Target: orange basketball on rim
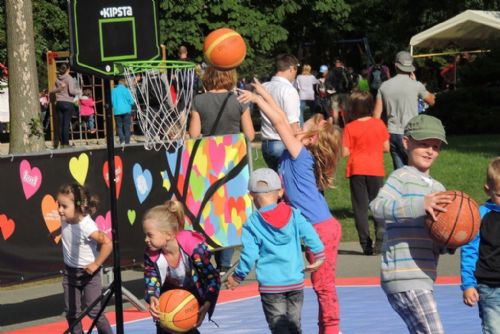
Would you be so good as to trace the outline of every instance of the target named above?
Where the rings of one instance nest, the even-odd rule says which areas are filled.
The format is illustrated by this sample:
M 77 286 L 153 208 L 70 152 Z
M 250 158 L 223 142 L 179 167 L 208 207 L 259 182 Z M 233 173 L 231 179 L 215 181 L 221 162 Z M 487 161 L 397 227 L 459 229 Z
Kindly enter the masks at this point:
M 222 70 L 230 70 L 240 65 L 246 57 L 246 45 L 244 40 L 238 32 L 228 28 L 221 28 L 211 32 L 211 33 L 206 36 L 203 49 L 206 60 L 217 69 Z
M 160 326 L 167 330 L 171 330 L 177 332 L 186 332 L 193 329 L 196 325 L 198 320 L 198 314 L 199 306 L 196 297 L 187 290 L 179 289 L 173 289 L 165 292 L 159 297 Z
M 428 215 L 426 219 L 426 224 L 429 229 L 432 239 L 442 245 L 453 248 L 460 247 L 475 238 L 478 232 L 480 224 L 480 217 L 479 208 L 476 202 L 468 195 L 463 192 L 454 190 L 450 190 L 443 193 L 452 196 L 452 202 L 448 204 L 442 205 L 448 210 L 445 212 L 437 212 L 436 215 L 437 220 L 435 221 Z

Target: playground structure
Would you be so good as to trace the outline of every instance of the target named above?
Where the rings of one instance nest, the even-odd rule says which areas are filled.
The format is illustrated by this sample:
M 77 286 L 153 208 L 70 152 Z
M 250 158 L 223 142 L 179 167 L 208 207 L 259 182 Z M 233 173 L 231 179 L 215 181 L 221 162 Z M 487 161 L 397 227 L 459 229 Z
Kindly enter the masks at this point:
M 114 86 L 114 80 L 97 76 L 98 75 L 72 72 L 79 86 L 82 90 L 86 88 L 90 89 L 95 102 L 94 111 L 95 109 L 95 125 L 96 129 L 95 133 L 91 133 L 86 124 L 82 119 L 79 113 L 73 115 L 70 129 L 70 139 L 74 146 L 82 146 L 90 144 L 104 144 L 103 140 L 106 138 L 106 104 L 110 102 L 105 99 L 110 95 L 106 91 L 106 81 L 110 81 L 108 85 L 111 90 Z M 70 51 L 48 51 L 46 55 L 47 63 L 48 92 L 54 89 L 57 78 L 57 69 L 60 64 L 69 62 L 70 58 Z M 57 118 L 55 115 L 55 100 L 51 95 L 49 107 L 49 119 L 50 131 L 49 138 L 55 148 L 58 144 L 58 140 L 56 132 L 57 126 Z M 132 120 L 133 134 L 141 134 L 139 127 L 137 125 L 137 114 L 133 110 Z M 166 45 L 160 45 L 162 57 L 162 60 L 166 60 Z

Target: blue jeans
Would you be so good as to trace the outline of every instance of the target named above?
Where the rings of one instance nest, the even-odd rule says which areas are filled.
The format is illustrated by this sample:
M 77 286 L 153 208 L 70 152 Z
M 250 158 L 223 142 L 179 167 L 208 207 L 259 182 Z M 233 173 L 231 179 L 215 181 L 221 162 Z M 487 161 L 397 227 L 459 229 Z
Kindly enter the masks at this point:
M 405 149 L 403 145 L 403 134 L 394 134 L 390 133 L 390 151 L 393 162 L 394 170 L 402 167 L 408 164 L 408 157 Z
M 305 108 L 306 104 L 309 108 L 310 110 L 310 112 L 314 112 L 315 108 L 315 101 L 313 100 L 300 100 L 300 114 L 299 118 L 300 126 L 302 127 L 304 123 L 304 116 Z
M 217 267 L 217 269 L 222 270 L 222 268 L 226 269 L 231 267 L 231 262 L 234 251 L 233 247 L 216 252 L 215 255 L 215 259 Z
M 263 157 L 268 167 L 276 171 L 277 173 L 280 159 L 285 149 L 284 143 L 280 140 L 270 140 L 264 139 L 262 142 L 262 151 Z
M 490 287 L 484 284 L 478 284 L 477 288 L 480 298 L 478 303 L 479 309 L 479 314 L 482 321 L 482 325 L 483 333 L 488 334 L 500 333 L 500 287 Z
M 131 113 L 125 113 L 127 114 L 115 115 L 115 120 L 116 124 L 117 132 L 120 142 L 120 144 L 129 144 L 130 142 L 131 130 L 130 131 L 131 125 Z
M 301 313 L 303 305 L 304 295 L 303 290 L 280 293 L 261 293 L 261 300 L 267 323 L 272 334 L 290 334 L 294 333 L 298 334 L 302 333 L 301 326 Z

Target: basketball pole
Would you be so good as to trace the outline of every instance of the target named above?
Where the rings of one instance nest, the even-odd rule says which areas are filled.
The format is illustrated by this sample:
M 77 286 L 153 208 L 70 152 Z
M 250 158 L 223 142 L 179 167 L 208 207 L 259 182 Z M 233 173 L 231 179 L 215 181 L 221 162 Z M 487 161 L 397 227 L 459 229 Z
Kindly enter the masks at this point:
M 106 132 L 107 146 L 109 173 L 110 203 L 113 250 L 113 270 L 114 278 L 113 283 L 114 287 L 115 303 L 116 329 L 116 334 L 124 334 L 123 313 L 122 282 L 121 276 L 120 263 L 119 230 L 118 226 L 117 209 L 115 164 L 113 123 L 112 110 L 109 103 L 106 103 L 105 107 L 106 113 Z M 111 89 L 110 80 L 105 80 L 105 94 L 107 97 L 111 95 Z

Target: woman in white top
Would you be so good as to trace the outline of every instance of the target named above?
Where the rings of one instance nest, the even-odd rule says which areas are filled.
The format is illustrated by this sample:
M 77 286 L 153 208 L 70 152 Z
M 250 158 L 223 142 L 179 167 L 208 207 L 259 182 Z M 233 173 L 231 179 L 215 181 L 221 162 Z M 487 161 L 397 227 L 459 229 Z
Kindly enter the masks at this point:
M 310 109 L 311 111 L 314 110 L 314 105 L 315 97 L 314 86 L 318 81 L 315 76 L 311 74 L 311 65 L 305 64 L 302 70 L 302 74 L 297 76 L 296 81 L 296 86 L 298 90 L 300 99 L 300 126 L 302 127 L 304 123 L 304 112 L 306 104 Z

